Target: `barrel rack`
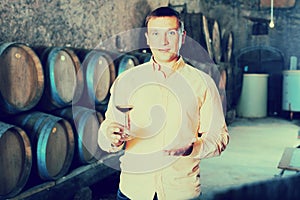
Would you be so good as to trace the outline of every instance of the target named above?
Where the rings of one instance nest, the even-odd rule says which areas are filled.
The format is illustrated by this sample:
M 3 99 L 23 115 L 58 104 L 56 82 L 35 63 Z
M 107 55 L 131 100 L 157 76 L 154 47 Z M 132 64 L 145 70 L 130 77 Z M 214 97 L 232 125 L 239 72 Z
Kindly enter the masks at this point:
M 37 185 L 22 192 L 16 196 L 12 198 L 5 200 L 20 200 L 18 199 L 27 200 L 41 200 L 64 199 L 74 199 L 75 194 L 78 199 L 91 199 L 91 197 L 87 198 L 84 194 L 79 193 L 84 193 L 84 189 L 114 174 L 119 173 L 119 171 L 108 166 L 117 166 L 120 157 L 123 152 L 118 152 L 118 153 L 107 155 L 102 159 L 90 164 L 81 166 L 75 169 L 69 173 L 58 180 L 45 182 L 41 184 Z

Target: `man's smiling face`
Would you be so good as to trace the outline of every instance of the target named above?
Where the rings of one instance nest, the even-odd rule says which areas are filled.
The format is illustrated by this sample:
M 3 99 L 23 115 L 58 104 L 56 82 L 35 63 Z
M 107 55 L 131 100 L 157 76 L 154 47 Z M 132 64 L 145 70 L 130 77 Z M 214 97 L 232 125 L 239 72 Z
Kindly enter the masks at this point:
M 161 64 L 167 63 L 174 62 L 178 59 L 179 53 L 180 48 L 184 41 L 185 37 L 185 32 L 180 29 L 179 22 L 177 18 L 172 16 L 168 16 L 164 17 L 152 17 L 149 21 L 147 25 L 147 31 L 146 35 L 147 43 L 149 46 L 156 61 Z

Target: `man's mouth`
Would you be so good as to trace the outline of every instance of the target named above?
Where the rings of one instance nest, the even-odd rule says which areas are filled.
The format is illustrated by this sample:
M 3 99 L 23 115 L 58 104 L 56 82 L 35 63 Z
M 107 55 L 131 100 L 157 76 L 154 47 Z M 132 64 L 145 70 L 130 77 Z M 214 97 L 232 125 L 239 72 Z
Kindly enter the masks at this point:
M 158 49 L 158 51 L 163 52 L 170 52 L 170 49 Z

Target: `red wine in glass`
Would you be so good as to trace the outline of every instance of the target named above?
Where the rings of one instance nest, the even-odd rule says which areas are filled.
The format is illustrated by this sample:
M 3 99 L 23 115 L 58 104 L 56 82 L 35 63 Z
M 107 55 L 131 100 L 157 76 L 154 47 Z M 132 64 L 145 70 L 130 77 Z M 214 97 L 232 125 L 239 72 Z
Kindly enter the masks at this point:
M 125 113 L 130 111 L 134 108 L 133 107 L 132 105 L 117 105 L 116 108 L 123 113 Z
M 131 135 L 130 134 L 130 125 L 129 112 L 133 109 L 133 105 L 117 105 L 116 108 L 121 112 L 125 114 L 124 130 L 121 134 L 121 141 L 125 141 L 130 140 L 134 137 Z

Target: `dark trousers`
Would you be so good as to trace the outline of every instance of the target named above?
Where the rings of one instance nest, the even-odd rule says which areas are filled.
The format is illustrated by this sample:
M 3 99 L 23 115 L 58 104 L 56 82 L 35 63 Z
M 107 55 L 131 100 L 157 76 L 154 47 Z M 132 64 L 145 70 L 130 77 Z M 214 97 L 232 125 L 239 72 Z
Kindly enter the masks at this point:
M 131 200 L 121 192 L 119 188 L 117 194 L 117 200 Z M 154 200 L 158 200 L 156 192 L 153 199 Z

